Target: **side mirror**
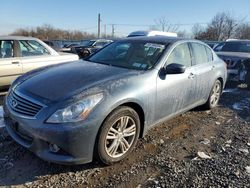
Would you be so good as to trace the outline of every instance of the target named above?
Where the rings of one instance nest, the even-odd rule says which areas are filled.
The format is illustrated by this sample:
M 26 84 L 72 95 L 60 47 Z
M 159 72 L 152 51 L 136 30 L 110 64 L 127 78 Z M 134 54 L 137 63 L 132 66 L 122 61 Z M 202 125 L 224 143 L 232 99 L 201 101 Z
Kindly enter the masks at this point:
M 186 68 L 187 67 L 181 64 L 173 63 L 168 65 L 164 68 L 163 68 L 162 72 L 166 75 L 167 74 L 181 74 L 185 72 Z

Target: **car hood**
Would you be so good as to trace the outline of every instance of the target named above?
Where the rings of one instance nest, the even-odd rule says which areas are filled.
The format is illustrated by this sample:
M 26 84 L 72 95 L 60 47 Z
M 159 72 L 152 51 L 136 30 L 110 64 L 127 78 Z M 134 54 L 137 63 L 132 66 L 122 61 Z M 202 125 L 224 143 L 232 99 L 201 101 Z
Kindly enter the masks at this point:
M 105 83 L 112 80 L 116 80 L 136 74 L 140 71 L 130 70 L 123 68 L 116 67 L 83 61 L 79 61 L 72 63 L 67 63 L 42 69 L 29 74 L 23 76 L 16 89 L 21 93 L 33 96 L 37 96 L 41 98 L 46 99 L 50 101 L 55 101 L 69 98 L 82 92 L 83 91 L 93 87 L 99 86 L 104 87 Z

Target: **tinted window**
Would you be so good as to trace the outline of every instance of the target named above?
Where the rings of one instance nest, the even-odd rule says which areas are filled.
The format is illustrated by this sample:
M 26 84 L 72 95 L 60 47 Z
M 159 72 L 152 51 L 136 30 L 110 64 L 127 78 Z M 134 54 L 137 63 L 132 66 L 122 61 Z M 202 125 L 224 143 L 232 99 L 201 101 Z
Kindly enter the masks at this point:
M 190 51 L 187 43 L 183 43 L 185 44 L 181 44 L 176 47 L 175 48 L 171 53 L 169 57 L 168 56 L 167 64 L 176 63 L 184 65 L 187 67 L 191 66 L 191 60 Z
M 147 70 L 153 67 L 157 62 L 157 61 L 162 54 L 165 48 L 165 45 L 160 44 L 156 43 L 152 43 L 143 41 L 127 41 L 123 42 L 115 42 L 109 45 L 89 58 L 89 60 L 96 63 L 105 64 L 132 69 L 143 70 Z
M 94 45 L 97 46 L 101 47 L 104 46 L 108 44 L 108 42 L 98 42 Z
M 9 58 L 14 57 L 14 54 L 13 45 L 14 47 L 13 43 L 14 45 L 13 41 L 5 40 L 7 41 L 2 40 L 4 41 L 0 41 L 0 58 Z
M 35 56 L 48 55 L 49 53 L 47 49 L 39 43 L 37 41 L 29 40 L 21 40 L 23 41 L 19 41 L 20 48 L 20 52 L 22 57 L 31 56 Z
M 89 44 L 89 41 L 87 40 L 85 41 L 81 41 L 80 45 L 85 46 Z
M 191 47 L 192 45 L 194 59 L 196 64 L 200 64 L 207 63 L 208 61 L 207 53 L 204 45 L 197 43 L 191 43 Z
M 210 48 L 209 50 L 209 48 L 205 46 L 205 49 L 207 54 L 207 58 L 208 62 L 214 61 L 213 60 L 213 54 L 211 50 Z
M 250 42 L 226 42 L 224 46 L 222 47 L 221 51 L 234 52 L 241 52 L 250 53 Z
M 88 41 L 87 46 L 91 46 L 97 41 L 93 40 L 89 40 L 91 41 Z
M 223 42 L 219 44 L 214 47 L 213 50 L 216 52 L 221 51 L 222 48 L 225 44 L 225 42 Z

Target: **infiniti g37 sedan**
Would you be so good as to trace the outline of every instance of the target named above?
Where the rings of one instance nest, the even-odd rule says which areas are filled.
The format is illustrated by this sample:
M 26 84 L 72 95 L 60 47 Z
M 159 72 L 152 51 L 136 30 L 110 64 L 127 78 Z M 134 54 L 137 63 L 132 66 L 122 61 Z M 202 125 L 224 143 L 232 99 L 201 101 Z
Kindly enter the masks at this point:
M 42 159 L 53 162 L 65 164 L 77 164 L 90 162 L 94 159 L 99 159 L 106 164 L 110 164 L 120 161 L 129 155 L 136 144 L 139 137 L 143 137 L 151 127 L 184 112 L 201 105 L 208 109 L 216 107 L 226 80 L 226 64 L 205 44 L 195 40 L 190 40 L 160 36 L 151 37 L 136 37 L 119 40 L 105 47 L 85 60 L 46 67 L 26 74 L 18 78 L 10 88 L 4 103 L 4 114 L 7 131 L 15 141 L 33 152 Z

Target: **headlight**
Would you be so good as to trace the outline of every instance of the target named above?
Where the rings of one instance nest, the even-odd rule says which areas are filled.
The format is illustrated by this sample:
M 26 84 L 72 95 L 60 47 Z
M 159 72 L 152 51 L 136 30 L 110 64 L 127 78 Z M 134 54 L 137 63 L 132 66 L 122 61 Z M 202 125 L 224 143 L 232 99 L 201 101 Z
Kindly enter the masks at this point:
M 98 94 L 90 96 L 87 97 L 82 100 L 70 105 L 67 107 L 63 109 L 58 110 L 52 115 L 50 117 L 47 121 L 49 123 L 58 123 L 73 122 L 77 122 L 85 119 L 94 107 L 100 102 L 103 97 L 103 94 L 101 93 Z

